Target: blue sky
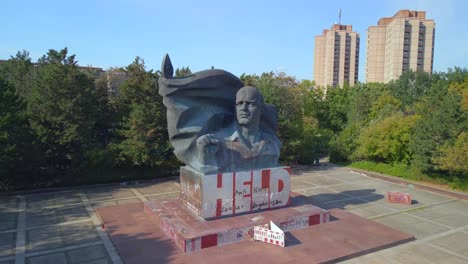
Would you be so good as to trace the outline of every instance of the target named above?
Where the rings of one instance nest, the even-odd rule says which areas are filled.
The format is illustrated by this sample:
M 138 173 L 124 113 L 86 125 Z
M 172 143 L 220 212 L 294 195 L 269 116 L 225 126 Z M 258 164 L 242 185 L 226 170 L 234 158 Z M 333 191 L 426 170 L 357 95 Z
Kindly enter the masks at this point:
M 342 24 L 349 24 L 361 35 L 360 66 L 359 80 L 364 81 L 367 29 L 370 25 L 376 25 L 379 18 L 393 16 L 399 9 L 424 10 L 436 23 L 434 70 L 444 71 L 453 66 L 468 67 L 468 1 L 464 0 L 343 0 L 327 1 L 297 0 L 254 0 L 212 1 L 198 0 L 192 1 L 160 0 L 83 0 L 77 1 L 55 0 L 3 0 L 0 9 L 0 59 L 8 59 L 20 50 L 28 50 L 34 62 L 49 50 L 68 47 L 70 54 L 76 54 L 79 64 L 105 68 L 126 66 L 137 56 L 143 57 L 149 69 L 159 69 L 163 54 L 169 53 L 175 67 L 189 66 L 194 72 L 212 67 L 228 70 L 237 76 L 243 73 L 252 74 L 273 71 L 282 71 L 299 79 L 313 79 L 314 37 L 338 21 L 338 12 L 342 9 Z

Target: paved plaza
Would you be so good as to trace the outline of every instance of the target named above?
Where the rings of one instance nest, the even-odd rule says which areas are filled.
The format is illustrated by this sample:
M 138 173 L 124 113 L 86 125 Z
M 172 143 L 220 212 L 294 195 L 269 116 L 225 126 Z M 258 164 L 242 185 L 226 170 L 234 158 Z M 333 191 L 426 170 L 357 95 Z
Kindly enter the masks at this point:
M 399 184 L 376 178 L 349 168 L 330 165 L 296 169 L 292 178 L 292 190 L 306 197 L 307 202 L 326 209 L 339 208 L 415 236 L 416 240 L 411 242 L 349 260 L 344 263 L 468 263 L 468 201 L 457 197 L 417 188 L 410 184 Z M 0 264 L 26 263 L 35 264 L 63 264 L 90 264 L 123 263 L 95 213 L 93 208 L 179 196 L 179 185 L 177 177 L 163 181 L 126 185 L 85 187 L 44 193 L 13 194 L 0 196 Z M 385 195 L 386 191 L 402 191 L 411 194 L 414 201 L 412 205 L 393 204 L 386 202 Z

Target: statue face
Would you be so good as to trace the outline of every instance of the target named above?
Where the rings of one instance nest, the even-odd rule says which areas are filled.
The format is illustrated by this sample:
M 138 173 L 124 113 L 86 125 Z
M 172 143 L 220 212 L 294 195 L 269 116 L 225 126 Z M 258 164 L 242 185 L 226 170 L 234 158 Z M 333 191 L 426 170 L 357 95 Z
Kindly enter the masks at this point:
M 259 122 L 261 113 L 261 103 L 258 99 L 259 93 L 255 88 L 251 87 L 244 87 L 239 90 L 236 96 L 236 112 L 237 120 L 240 125 L 249 125 L 254 124 Z

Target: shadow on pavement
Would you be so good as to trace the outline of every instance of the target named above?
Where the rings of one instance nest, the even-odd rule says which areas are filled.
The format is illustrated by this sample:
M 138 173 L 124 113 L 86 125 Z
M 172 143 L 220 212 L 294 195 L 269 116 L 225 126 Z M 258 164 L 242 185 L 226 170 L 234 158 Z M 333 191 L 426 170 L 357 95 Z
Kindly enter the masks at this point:
M 294 193 L 291 194 L 291 205 L 294 206 L 307 204 L 311 204 L 327 210 L 336 208 L 343 209 L 348 205 L 355 205 L 364 204 L 386 198 L 381 194 L 375 193 L 376 189 L 362 189 L 360 190 L 355 190 L 345 191 L 338 193 L 330 193 L 310 195 L 310 196 Z M 366 197 L 366 199 L 355 199 L 359 197 Z

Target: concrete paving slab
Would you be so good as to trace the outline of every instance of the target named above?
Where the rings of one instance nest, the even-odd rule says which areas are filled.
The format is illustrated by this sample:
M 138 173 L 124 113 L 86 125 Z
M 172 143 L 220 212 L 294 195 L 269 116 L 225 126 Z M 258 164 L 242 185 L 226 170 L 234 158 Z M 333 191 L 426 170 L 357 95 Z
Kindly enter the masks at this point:
M 49 250 L 63 247 L 99 241 L 99 237 L 91 221 L 83 222 L 73 224 L 58 226 L 53 226 L 29 230 L 26 233 L 27 240 L 26 245 L 27 252 L 35 252 L 45 250 Z
M 362 217 L 366 217 L 376 216 L 392 212 L 391 210 L 378 206 L 361 199 L 353 198 L 347 198 L 349 199 L 338 201 L 334 201 L 326 202 L 323 206 L 324 209 L 330 209 L 337 208 L 344 209 L 349 212 L 351 212 Z M 375 197 L 378 199 L 381 197 L 377 196 Z
M 466 260 L 460 258 L 443 251 L 437 249 L 425 244 L 416 244 L 416 245 L 408 247 L 402 250 L 395 250 L 390 254 L 385 257 L 390 258 L 400 263 L 405 264 L 435 263 L 451 263 L 455 264 L 462 263 L 466 263 Z
M 95 260 L 102 261 L 108 261 L 108 255 L 103 245 L 98 245 L 96 246 L 91 246 L 68 251 L 67 254 L 71 263 L 74 264 L 86 262 L 87 263 L 90 261 L 97 261 Z
M 34 208 L 29 209 L 26 213 L 26 227 L 31 227 L 56 224 L 60 222 L 60 219 L 55 208 L 48 208 L 36 207 L 33 209 Z
M 298 171 L 293 168 L 291 176 L 293 178 L 308 178 L 316 176 L 323 176 L 322 172 L 308 171 L 304 170 L 300 171 Z
M 18 201 L 17 197 L 0 197 L 0 231 L 2 231 L 16 229 L 18 215 L 17 217 L 18 211 Z
M 380 184 L 380 180 L 370 178 L 366 177 L 358 176 L 361 178 L 356 178 L 350 181 L 347 181 L 345 178 L 345 182 L 354 184 L 358 185 L 362 187 L 373 188 L 373 186 L 378 186 L 376 185 Z
M 96 208 L 110 206 L 114 206 L 120 204 L 124 204 L 137 202 L 141 202 L 139 199 L 135 198 L 123 198 L 125 199 L 107 200 L 99 201 L 95 202 L 91 202 L 90 205 L 93 207 L 91 208 Z
M 13 210 L 15 213 L 18 206 L 18 201 L 17 197 L 11 196 L 3 196 L 5 197 L 0 197 L 0 212 L 12 212 Z
M 344 208 L 349 212 L 358 215 L 362 217 L 369 218 L 377 216 L 382 215 L 388 214 L 393 212 L 393 210 L 385 208 L 373 204 L 367 203 L 363 203 L 365 204 L 359 204 L 355 206 L 351 206 Z
M 0 234 L 0 257 L 6 257 L 14 254 L 15 252 L 16 237 L 16 233 L 14 232 L 10 232 L 12 233 L 8 233 Z
M 356 205 L 362 203 L 362 201 L 357 199 L 351 198 L 347 198 L 346 200 L 336 201 L 331 201 L 323 203 L 323 207 L 321 207 L 321 208 L 329 210 L 330 209 L 337 208 L 341 209 L 349 211 L 348 210 L 348 208 L 352 206 L 350 205 Z
M 314 177 L 303 181 L 305 181 L 308 183 L 319 186 L 324 186 L 340 184 L 344 183 L 344 181 L 335 178 L 323 176 L 316 176 Z
M 109 188 L 89 189 L 84 191 L 85 194 L 90 201 L 103 200 L 117 199 L 122 198 L 135 197 L 135 196 L 128 188 L 116 187 L 111 187 L 113 188 Z
M 435 222 L 455 228 L 467 225 L 468 223 L 468 201 L 457 200 L 449 202 L 428 207 L 413 210 L 408 212 L 409 214 L 414 215 L 428 219 Z
M 154 195 L 152 195 L 145 197 L 149 200 L 154 199 L 160 199 L 171 198 L 175 198 L 180 196 L 180 193 L 178 192 L 172 192 L 170 193 L 166 193 Z
M 26 195 L 26 204 L 27 208 L 31 208 L 50 207 L 69 204 L 75 204 L 81 202 L 79 192 L 75 191 L 69 191 L 71 192 L 48 193 Z
M 100 241 L 99 236 L 91 220 L 88 222 L 82 223 L 64 226 L 60 226 L 61 232 L 61 236 L 66 246 L 89 243 L 92 242 Z
M 331 173 L 325 173 L 326 176 L 334 178 L 348 182 L 356 182 L 356 183 L 364 181 L 372 180 L 374 180 L 366 176 L 360 175 L 356 173 L 352 173 L 349 171 L 343 170 L 339 170 L 339 171 Z
M 390 264 L 401 264 L 401 263 L 391 258 L 382 255 L 377 253 L 366 255 L 363 256 L 341 262 L 339 263 L 346 264 L 383 264 L 381 263 Z
M 319 207 L 324 208 L 325 207 L 325 203 L 349 198 L 350 197 L 339 193 L 325 188 L 320 187 L 318 188 L 299 190 L 297 192 L 301 197 L 302 203 L 309 203 Z
M 61 236 L 59 227 L 46 227 L 48 228 L 35 229 L 26 231 L 26 252 L 34 252 L 44 250 L 46 250 L 63 247 L 64 243 Z
M 457 233 L 450 234 L 439 238 L 435 240 L 430 242 L 430 243 L 441 247 L 454 252 L 461 255 L 468 257 L 468 234 L 461 232 L 455 232 Z
M 67 262 L 66 257 L 64 253 L 56 253 L 52 254 L 46 255 L 32 257 L 28 258 L 28 263 L 33 264 L 67 264 Z
M 78 221 L 87 219 L 91 218 L 87 211 L 85 206 L 83 205 L 76 205 L 78 206 L 65 207 L 57 209 L 57 213 L 59 217 L 61 222 Z
M 149 195 L 158 193 L 169 192 L 179 192 L 180 190 L 180 185 L 175 181 L 165 181 L 167 182 L 163 182 L 156 184 L 144 184 L 139 186 L 135 186 L 135 189 L 143 195 Z
M 331 186 L 328 186 L 325 188 L 330 189 L 339 192 L 339 193 L 349 197 L 356 198 L 368 197 L 372 198 L 369 201 L 379 200 L 384 198 L 383 194 L 378 193 L 376 189 L 371 187 L 366 188 L 366 186 L 362 186 L 359 188 L 352 187 L 347 183 L 343 184 Z
M 17 212 L 7 212 L 3 213 L 0 213 L 0 231 L 2 231 L 16 229 L 17 224 L 18 214 Z
M 376 218 L 373 219 L 373 220 L 401 231 L 414 235 L 418 239 L 431 235 L 449 230 L 448 228 L 435 224 L 416 218 L 404 213 L 398 213 L 390 215 Z
M 90 202 L 91 207 L 94 208 L 104 207 L 108 206 L 112 206 L 117 205 L 117 201 L 115 200 L 104 200 L 102 201 Z
M 367 181 L 362 183 L 360 183 L 360 185 L 365 186 L 376 189 L 377 194 L 378 193 L 385 194 L 388 192 L 405 191 L 409 188 L 406 186 L 394 183 L 386 182 L 379 180 L 376 181 L 372 180 L 371 181 Z
M 98 260 L 94 260 L 87 262 L 81 263 L 84 264 L 111 264 L 112 262 L 110 260 L 106 259 L 100 259 Z
M 313 184 L 304 180 L 291 178 L 290 184 L 291 182 L 291 188 L 293 191 L 297 189 L 302 189 L 314 187 L 317 187 L 318 185 Z
M 54 225 L 55 224 L 71 221 L 76 221 L 88 219 L 90 217 L 86 210 L 85 205 L 76 205 L 72 206 L 64 206 L 49 208 L 38 207 L 34 208 L 29 208 L 26 213 L 26 227 L 28 228 L 40 226 Z

